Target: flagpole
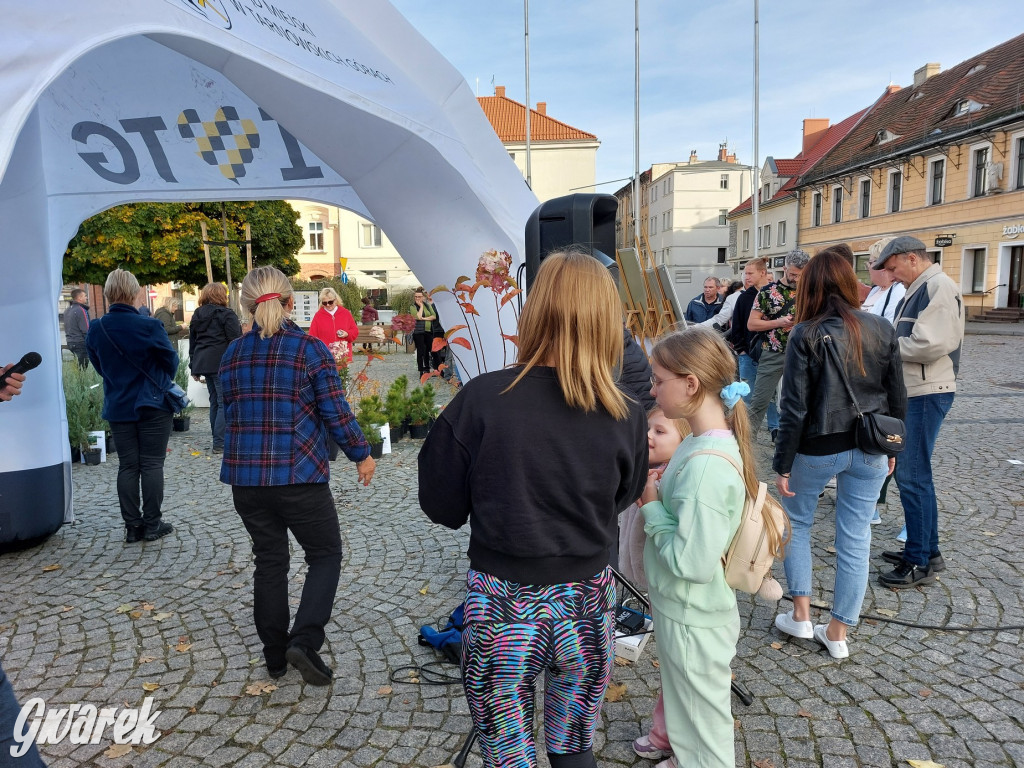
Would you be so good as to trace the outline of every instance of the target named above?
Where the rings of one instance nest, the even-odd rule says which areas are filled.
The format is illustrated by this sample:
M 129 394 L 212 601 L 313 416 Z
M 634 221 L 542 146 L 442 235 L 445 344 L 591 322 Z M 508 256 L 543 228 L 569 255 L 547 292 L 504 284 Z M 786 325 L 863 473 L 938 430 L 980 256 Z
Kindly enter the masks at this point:
M 635 77 L 634 90 L 634 157 L 633 202 L 634 242 L 638 244 L 641 240 L 639 227 L 640 197 L 640 70 L 639 0 L 634 0 L 635 51 L 634 60 Z
M 759 240 L 760 232 L 758 225 L 760 185 L 759 178 L 759 148 L 758 144 L 759 134 L 758 114 L 759 110 L 759 0 L 754 0 L 754 78 L 753 101 L 753 150 L 752 183 L 753 243 L 753 258 L 757 259 L 759 255 L 760 244 Z
M 532 188 L 531 157 L 531 122 L 530 77 L 529 34 L 529 0 L 524 0 L 524 31 L 525 53 L 525 96 L 526 106 L 525 122 L 526 180 L 528 187 Z

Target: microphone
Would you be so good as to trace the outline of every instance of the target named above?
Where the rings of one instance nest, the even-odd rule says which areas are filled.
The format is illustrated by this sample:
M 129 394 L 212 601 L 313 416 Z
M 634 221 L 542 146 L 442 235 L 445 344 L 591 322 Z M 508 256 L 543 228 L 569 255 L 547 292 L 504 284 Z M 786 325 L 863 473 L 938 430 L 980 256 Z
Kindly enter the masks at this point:
M 22 374 L 37 367 L 42 362 L 42 358 L 40 354 L 36 352 L 27 352 L 19 362 L 14 365 L 7 371 L 0 375 L 0 390 L 6 385 L 8 377 L 12 374 L 17 373 Z

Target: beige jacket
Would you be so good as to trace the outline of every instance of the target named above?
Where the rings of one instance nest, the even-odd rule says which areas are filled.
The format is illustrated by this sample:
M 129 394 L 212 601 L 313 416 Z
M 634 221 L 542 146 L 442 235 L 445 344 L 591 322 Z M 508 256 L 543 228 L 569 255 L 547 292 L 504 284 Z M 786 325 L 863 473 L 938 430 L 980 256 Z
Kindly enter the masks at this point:
M 964 331 L 964 310 L 961 292 L 952 279 L 944 273 L 940 265 L 932 265 L 911 284 L 896 315 L 895 323 L 903 365 L 904 379 L 908 397 L 955 392 Z

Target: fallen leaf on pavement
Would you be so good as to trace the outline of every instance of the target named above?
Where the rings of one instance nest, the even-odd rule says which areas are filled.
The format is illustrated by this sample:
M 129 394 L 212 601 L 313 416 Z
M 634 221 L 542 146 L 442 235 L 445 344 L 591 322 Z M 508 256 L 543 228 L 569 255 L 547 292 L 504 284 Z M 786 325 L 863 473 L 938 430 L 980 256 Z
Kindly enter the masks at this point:
M 989 531 L 982 531 L 982 534 L 986 536 L 993 537 L 999 535 L 995 532 Z
M 149 656 L 142 656 L 139 660 L 139 664 L 149 663 L 155 661 L 157 657 Z
M 624 666 L 628 666 L 631 662 L 627 659 L 617 656 L 614 659 L 614 664 L 621 667 Z
M 907 760 L 908 764 L 913 768 L 946 768 L 941 764 L 939 764 L 930 760 L 921 761 L 915 760 Z
M 133 619 L 138 619 L 143 616 L 143 612 L 138 610 L 134 610 L 129 613 L 129 616 Z
M 390 686 L 383 686 L 378 689 L 377 693 L 382 696 L 391 694 L 393 692 L 393 688 Z
M 192 647 L 192 643 L 187 643 L 179 642 L 174 648 L 177 652 L 182 653 L 188 651 Z
M 61 564 L 52 564 L 43 567 L 42 570 L 44 572 L 50 572 L 58 570 L 61 568 Z
M 781 643 L 777 642 L 773 642 L 769 645 L 774 649 L 778 650 L 783 647 Z
M 111 758 L 111 759 L 121 757 L 131 753 L 133 749 L 130 744 L 113 744 L 103 753 L 104 757 Z
M 73 610 L 74 606 L 72 606 L 66 605 L 61 608 L 65 612 Z
M 928 689 L 923 689 L 919 691 L 919 695 L 923 697 L 927 697 L 931 695 L 932 691 Z
M 659 660 L 652 660 L 652 666 L 655 668 L 660 668 L 660 664 Z
M 240 589 L 246 586 L 246 584 L 244 583 L 233 583 L 228 586 L 232 589 Z
M 175 614 L 172 612 L 161 612 L 153 615 L 153 620 L 159 622 L 170 618 Z
M 834 546 L 830 546 L 826 548 L 826 552 L 832 554 L 836 554 L 836 549 Z
M 251 665 L 256 665 L 260 663 L 260 659 L 258 658 L 253 658 L 249 660 L 248 664 Z
M 257 696 L 277 690 L 277 686 L 273 683 L 263 681 L 265 682 L 256 682 L 246 687 L 245 692 L 251 696 Z
M 146 691 L 150 692 L 155 691 L 160 688 L 160 684 L 153 682 L 147 682 L 142 684 L 142 688 Z
M 753 761 L 753 765 L 757 768 L 774 768 L 774 764 L 771 759 L 765 758 L 767 759 L 757 760 Z
M 896 611 L 888 609 L 880 608 L 875 611 L 880 615 L 885 616 L 891 618 L 895 617 L 898 615 Z
M 622 700 L 626 693 L 627 689 L 626 684 L 622 684 L 610 683 L 606 691 L 605 701 L 610 702 L 617 702 Z
M 193 457 L 202 455 L 201 452 L 197 451 L 190 452 Z
M 144 611 L 150 611 L 154 610 L 155 606 L 153 604 L 149 603 L 145 603 L 141 606 Z
M 181 643 L 185 643 L 189 642 L 189 637 L 185 635 L 182 635 L 178 637 L 178 642 Z
M 802 717 L 809 718 L 813 718 L 812 713 L 803 709 L 797 711 L 797 715 Z
M 428 593 L 428 586 L 426 585 L 418 591 L 422 595 L 427 595 Z

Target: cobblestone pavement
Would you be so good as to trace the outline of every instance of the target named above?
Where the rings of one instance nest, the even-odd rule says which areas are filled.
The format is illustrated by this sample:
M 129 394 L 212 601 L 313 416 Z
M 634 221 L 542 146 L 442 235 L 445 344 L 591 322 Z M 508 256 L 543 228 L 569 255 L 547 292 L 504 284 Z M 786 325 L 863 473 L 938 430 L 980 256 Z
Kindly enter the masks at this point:
M 117 458 L 99 467 L 74 467 L 77 524 L 64 528 L 39 547 L 1 557 L 0 654 L 22 702 L 37 695 L 53 706 L 87 702 L 98 707 L 139 706 L 148 694 L 161 712 L 155 724 L 164 736 L 121 757 L 106 757 L 110 735 L 96 745 L 46 744 L 41 751 L 52 766 L 439 766 L 452 760 L 471 724 L 460 688 L 391 682 L 389 675 L 404 666 L 435 660 L 434 652 L 416 645 L 417 627 L 446 615 L 461 600 L 467 534 L 429 525 L 416 505 L 416 441 L 403 440 L 381 461 L 372 487 L 357 487 L 355 469 L 342 458 L 335 465 L 331 486 L 337 501 L 345 547 L 343 574 L 324 651 L 337 676 L 329 688 L 307 687 L 293 670 L 262 694 L 248 687 L 269 682 L 251 620 L 252 562 L 249 539 L 232 508 L 229 489 L 218 482 L 204 410 L 195 412 L 190 432 L 173 434 L 166 469 L 166 516 L 176 533 L 153 543 L 124 545 L 114 490 Z M 735 699 L 737 765 L 765 767 L 905 766 L 908 759 L 934 761 L 947 767 L 1024 765 L 1024 671 L 1021 543 L 1024 467 L 1007 460 L 1024 460 L 1024 337 L 982 336 L 967 337 L 960 390 L 939 439 L 936 462 L 946 571 L 933 586 L 899 592 L 883 589 L 872 579 L 863 609 L 869 618 L 850 636 L 851 658 L 837 664 L 812 642 L 784 639 L 771 626 L 777 608 L 741 595 L 742 634 L 734 673 L 756 698 L 748 708 Z M 653 641 L 638 663 L 615 668 L 615 681 L 627 687 L 623 699 L 605 705 L 596 745 L 602 766 L 647 766 L 629 746 L 648 726 L 658 681 Z M 817 602 L 829 602 L 833 569 L 833 491 L 828 491 L 815 534 Z M 897 494 L 876 529 L 873 551 L 891 547 L 902 518 Z M 373 365 L 374 374 L 385 379 L 414 368 L 413 356 L 398 352 Z M 889 620 L 982 630 L 952 632 L 890 624 Z M 296 603 L 305 566 L 295 557 L 291 586 Z M 765 470 L 771 445 L 758 445 Z M 143 683 L 160 685 L 150 695 Z

